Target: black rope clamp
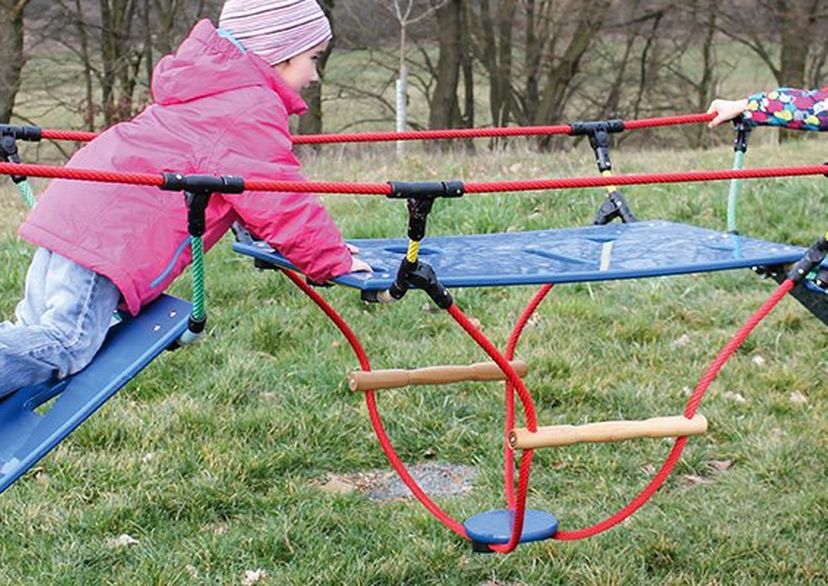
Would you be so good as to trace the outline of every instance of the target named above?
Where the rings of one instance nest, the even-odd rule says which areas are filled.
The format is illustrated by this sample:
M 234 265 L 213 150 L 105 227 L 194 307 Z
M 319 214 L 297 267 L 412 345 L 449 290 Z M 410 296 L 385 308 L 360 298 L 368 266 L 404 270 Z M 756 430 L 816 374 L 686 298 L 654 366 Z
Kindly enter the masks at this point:
M 4 136 L 9 135 L 18 140 L 22 140 L 32 142 L 39 142 L 42 138 L 42 132 L 41 128 L 33 126 L 17 126 L 4 124 L 0 124 L 0 135 Z
M 418 260 L 412 263 L 405 257 L 401 262 L 395 280 L 387 291 L 379 291 L 375 290 L 362 292 L 362 300 L 368 302 L 389 302 L 402 299 L 411 288 L 423 289 L 435 303 L 442 309 L 446 309 L 453 304 L 453 299 L 450 293 L 440 282 L 433 268 L 428 264 Z
M 828 267 L 822 266 L 818 271 L 814 279 L 814 284 L 821 289 L 828 292 Z
M 222 193 L 237 194 L 245 191 L 244 178 L 235 176 L 189 175 L 167 172 L 163 176 L 163 182 L 160 189 L 170 191 L 183 191 L 188 211 L 188 229 L 190 236 L 199 237 L 203 235 L 206 229 L 206 210 L 210 196 L 214 193 Z
M 624 120 L 616 119 L 611 120 L 597 121 L 575 122 L 570 125 L 569 136 L 587 136 L 591 147 L 594 151 L 598 168 L 600 172 L 610 171 L 612 167 L 609 149 L 609 134 L 624 131 Z
M 193 175 L 185 175 L 178 173 L 172 173 L 168 172 L 163 174 L 163 184 L 159 187 L 163 190 L 172 191 L 219 193 L 237 194 L 242 193 L 245 189 L 244 181 L 243 177 L 231 176 Z
M 796 283 L 800 282 L 812 272 L 815 268 L 819 266 L 828 254 L 828 241 L 825 234 L 808 249 L 802 258 L 793 265 L 787 274 L 787 278 Z M 828 276 L 822 274 L 826 269 L 821 269 L 818 275 Z
M 188 211 L 188 232 L 193 237 L 202 237 L 206 230 L 206 209 L 209 203 L 209 199 L 212 193 L 208 191 L 198 191 L 194 192 L 186 191 L 184 193 L 186 206 Z
M 4 126 L 0 126 L 0 156 L 4 161 L 16 164 L 20 164 L 22 162 L 19 156 L 19 154 L 15 135 L 11 133 L 5 133 Z M 21 183 L 27 179 L 24 175 L 11 175 L 12 181 L 17 184 Z
M 734 143 L 734 151 L 743 153 L 747 152 L 749 135 L 752 129 L 742 117 L 738 117 L 732 121 L 736 132 Z
M 593 223 L 595 225 L 603 225 L 607 224 L 616 218 L 620 218 L 625 223 L 638 221 L 631 210 L 622 194 L 618 191 L 612 191 L 603 202 L 595 216 Z
M 432 200 L 441 197 L 453 198 L 463 196 L 465 192 L 463 181 L 416 182 L 409 182 L 389 181 L 388 184 L 391 188 L 391 192 L 387 197 L 391 199 L 407 199 Z

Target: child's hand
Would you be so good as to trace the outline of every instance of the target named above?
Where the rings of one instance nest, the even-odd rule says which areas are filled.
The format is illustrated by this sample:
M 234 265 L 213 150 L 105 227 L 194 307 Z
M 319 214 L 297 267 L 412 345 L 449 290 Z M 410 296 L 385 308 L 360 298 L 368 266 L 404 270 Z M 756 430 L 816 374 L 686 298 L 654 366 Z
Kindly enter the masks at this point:
M 716 117 L 708 124 L 709 128 L 714 128 L 719 125 L 740 115 L 747 109 L 748 99 L 738 100 L 733 100 L 715 99 L 708 108 L 707 113 L 715 113 Z
M 352 260 L 350 272 L 365 272 L 372 273 L 373 271 L 371 267 L 365 262 L 353 256 Z

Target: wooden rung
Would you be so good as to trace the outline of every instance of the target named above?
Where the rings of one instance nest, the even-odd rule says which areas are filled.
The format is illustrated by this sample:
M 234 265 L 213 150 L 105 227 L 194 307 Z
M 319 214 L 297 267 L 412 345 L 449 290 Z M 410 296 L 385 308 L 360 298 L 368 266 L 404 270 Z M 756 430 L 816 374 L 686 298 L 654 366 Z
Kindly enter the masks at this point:
M 349 386 L 351 390 L 358 391 L 397 388 L 410 385 L 422 385 L 451 383 L 465 381 L 481 381 L 506 380 L 505 376 L 495 362 L 485 362 L 468 365 L 445 365 L 428 367 L 410 370 L 402 369 L 377 370 L 368 372 L 364 371 L 354 371 L 349 376 Z M 528 369 L 527 364 L 521 360 L 515 360 L 510 363 L 520 377 L 526 376 Z
M 555 447 L 587 442 L 612 442 L 638 438 L 678 437 L 682 436 L 699 435 L 707 431 L 707 419 L 702 415 L 696 415 L 691 419 L 681 416 L 659 417 L 634 421 L 609 421 L 575 426 L 571 425 L 550 426 L 538 428 L 537 432 L 530 432 L 525 428 L 516 428 L 509 433 L 509 444 L 514 449 L 530 449 L 542 447 Z

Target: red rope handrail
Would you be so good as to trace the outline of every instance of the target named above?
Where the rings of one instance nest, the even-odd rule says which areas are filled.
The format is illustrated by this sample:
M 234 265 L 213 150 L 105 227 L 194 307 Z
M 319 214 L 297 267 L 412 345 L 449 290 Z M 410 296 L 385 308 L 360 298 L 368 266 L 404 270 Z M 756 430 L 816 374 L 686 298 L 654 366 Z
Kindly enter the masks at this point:
M 616 185 L 639 185 L 663 183 L 675 183 L 796 176 L 821 175 L 828 173 L 828 166 L 820 165 L 807 166 L 712 170 L 664 173 L 617 175 L 606 177 L 582 177 L 484 182 L 468 182 L 464 184 L 466 193 L 488 193 L 586 188 Z M 0 163 L 0 174 L 112 183 L 119 183 L 161 187 L 164 181 L 163 176 L 159 174 L 122 172 L 28 164 Z M 245 191 L 293 192 L 362 195 L 388 195 L 392 192 L 388 183 L 246 180 Z
M 569 135 L 572 129 L 572 124 L 524 126 L 460 129 L 442 129 L 396 132 L 374 132 L 298 135 L 292 137 L 293 144 L 322 144 L 433 140 L 535 136 Z M 624 130 L 631 130 L 675 125 L 705 123 L 713 119 L 716 114 L 690 114 L 683 115 L 624 121 Z M 98 132 L 51 129 L 42 129 L 41 133 L 42 139 L 88 142 L 99 136 Z

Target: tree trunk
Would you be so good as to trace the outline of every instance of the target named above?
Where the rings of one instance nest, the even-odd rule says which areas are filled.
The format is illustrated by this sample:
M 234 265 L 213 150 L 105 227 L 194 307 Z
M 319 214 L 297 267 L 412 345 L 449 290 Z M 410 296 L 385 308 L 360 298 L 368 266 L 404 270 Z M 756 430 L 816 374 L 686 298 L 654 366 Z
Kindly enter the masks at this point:
M 437 10 L 435 17 L 440 24 L 438 33 L 439 43 L 439 55 L 437 67 L 436 83 L 430 106 L 430 128 L 434 129 L 447 128 L 455 128 L 460 125 L 460 113 L 457 94 L 462 60 L 461 19 L 462 0 L 452 0 Z
M 594 0 L 582 3 L 575 0 L 566 12 L 577 20 L 568 44 L 563 53 L 549 69 L 536 115 L 535 124 L 552 124 L 560 120 L 566 106 L 570 87 L 580 70 L 581 59 L 590 47 L 593 39 L 598 33 L 608 12 L 609 0 Z M 549 144 L 549 137 L 543 137 L 538 144 L 545 149 Z
M 493 126 L 505 126 L 510 122 L 512 70 L 512 33 L 517 5 L 513 0 L 501 0 L 497 3 L 494 17 L 491 15 L 490 0 L 483 0 L 480 4 L 480 12 L 477 30 L 477 37 L 480 44 L 480 59 L 487 71 L 490 82 L 490 109 Z
M 777 3 L 777 14 L 780 19 L 781 29 L 780 74 L 777 80 L 781 86 L 799 88 L 804 87 L 807 67 L 807 60 L 811 43 L 806 41 L 813 33 L 813 26 L 815 19 L 813 12 L 818 2 L 812 1 L 784 2 L 780 0 Z
M 23 12 L 28 0 L 0 0 L 0 53 L 3 57 L 0 61 L 0 123 L 8 123 L 11 117 L 17 93 L 19 89 L 21 72 L 25 61 L 23 50 L 24 33 L 23 22 Z
M 299 118 L 297 134 L 317 134 L 323 132 L 322 91 L 322 86 L 325 68 L 333 47 L 332 42 L 319 58 L 317 64 L 320 78 L 320 82 L 312 85 L 305 90 L 302 95 L 308 106 L 308 112 Z M 335 0 L 320 0 L 320 5 L 334 28 L 333 12 Z M 321 145 L 312 145 L 312 150 L 319 151 Z

